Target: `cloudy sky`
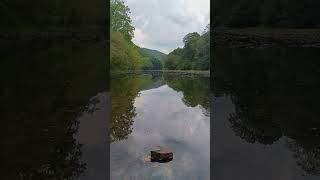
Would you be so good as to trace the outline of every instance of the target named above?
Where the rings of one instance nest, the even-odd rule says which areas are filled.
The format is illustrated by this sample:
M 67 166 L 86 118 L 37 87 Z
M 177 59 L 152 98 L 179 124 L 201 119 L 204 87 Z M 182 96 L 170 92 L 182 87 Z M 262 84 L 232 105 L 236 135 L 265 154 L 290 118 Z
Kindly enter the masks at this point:
M 158 50 L 165 53 L 168 53 L 177 48 L 183 46 L 182 40 L 185 35 L 191 32 L 197 32 L 201 33 L 209 22 L 210 16 L 210 0 L 123 0 L 129 7 L 131 11 L 131 18 L 135 27 L 135 38 L 133 39 L 134 43 L 142 47 Z

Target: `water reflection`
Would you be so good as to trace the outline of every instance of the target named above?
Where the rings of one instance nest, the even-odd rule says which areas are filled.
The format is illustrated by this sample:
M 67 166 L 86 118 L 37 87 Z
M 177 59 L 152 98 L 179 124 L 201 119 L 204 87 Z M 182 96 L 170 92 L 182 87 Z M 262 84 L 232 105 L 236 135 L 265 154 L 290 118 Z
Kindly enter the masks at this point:
M 113 77 L 111 82 L 112 134 L 111 136 L 114 141 L 111 145 L 111 179 L 201 179 L 209 179 L 209 136 L 210 132 L 209 125 L 209 79 L 197 76 L 185 77 L 165 74 L 161 75 L 133 75 Z M 174 157 L 173 161 L 163 164 L 156 164 L 143 161 L 144 155 L 148 154 L 158 145 L 167 147 L 174 152 Z
M 24 44 L 20 42 L 12 42 L 1 46 L 0 76 L 1 80 L 0 97 L 1 120 L 0 133 L 1 148 L 0 152 L 3 165 L 0 179 L 91 179 L 82 177 L 94 164 L 86 160 L 93 153 L 82 151 L 88 147 L 83 138 L 87 136 L 79 132 L 85 119 L 97 122 L 96 115 L 102 112 L 97 109 L 106 101 L 100 98 L 107 87 L 106 74 L 106 63 L 104 58 L 104 52 L 100 44 L 72 44 L 64 42 L 36 42 Z
M 265 50 L 215 49 L 212 84 L 214 129 L 215 134 L 214 143 L 215 158 L 214 171 L 217 179 L 229 179 L 242 177 L 248 180 L 248 176 L 254 179 L 284 179 L 288 177 L 292 179 L 317 179 L 320 174 L 320 125 L 318 104 L 320 100 L 320 64 L 318 60 L 319 51 L 311 49 L 273 49 Z M 227 175 L 223 172 L 236 168 L 234 175 Z M 235 159 L 239 159 L 238 163 L 233 163 Z M 253 167 L 251 163 L 255 163 L 258 165 Z M 260 176 L 267 173 L 266 177 Z M 241 140 L 235 138 L 240 136 Z M 266 160 L 263 156 L 269 157 Z M 265 161 L 263 165 L 259 163 Z

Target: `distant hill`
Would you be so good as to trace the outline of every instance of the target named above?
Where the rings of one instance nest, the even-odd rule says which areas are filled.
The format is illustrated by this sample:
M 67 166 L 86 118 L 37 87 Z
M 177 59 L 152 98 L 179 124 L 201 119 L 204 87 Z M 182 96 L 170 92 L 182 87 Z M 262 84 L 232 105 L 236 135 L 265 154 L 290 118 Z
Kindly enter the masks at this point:
M 157 59 L 161 61 L 162 60 L 166 57 L 166 54 L 163 53 L 159 51 L 145 48 L 140 48 L 140 53 L 144 56 L 146 56 L 152 58 L 152 57 Z

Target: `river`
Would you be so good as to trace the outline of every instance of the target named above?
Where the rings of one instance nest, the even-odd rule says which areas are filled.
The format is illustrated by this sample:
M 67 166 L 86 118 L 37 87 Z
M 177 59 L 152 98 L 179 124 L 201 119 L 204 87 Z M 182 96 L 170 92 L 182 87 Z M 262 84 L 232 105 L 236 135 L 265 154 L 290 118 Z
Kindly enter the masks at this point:
M 111 179 L 136 179 L 142 180 L 146 179 L 150 180 L 157 179 L 172 179 L 176 180 L 183 179 L 209 179 L 210 136 L 209 97 L 209 78 L 195 75 L 188 76 L 170 75 L 165 73 L 154 75 L 150 74 L 130 75 L 124 75 L 112 78 L 111 85 L 111 103 L 112 127 L 111 138 L 112 138 L 110 160 L 111 158 Z M 166 163 L 153 163 L 144 161 L 143 156 L 150 154 L 150 150 L 155 150 L 156 146 L 162 146 L 170 149 L 173 153 L 173 161 Z
M 288 179 L 293 180 L 315 180 L 320 178 L 320 113 L 319 109 L 320 95 L 320 70 L 319 51 L 315 49 L 301 49 L 276 48 L 259 50 L 249 49 L 215 49 L 213 57 L 213 72 L 211 78 L 211 101 L 212 137 L 213 179 L 230 179 L 245 180 L 249 179 L 270 180 Z
M 80 180 L 107 179 L 108 157 L 108 143 L 107 128 L 109 108 L 108 78 L 106 68 L 105 50 L 102 44 L 96 43 L 75 43 L 56 41 L 35 41 L 31 43 L 14 42 L 1 45 L 0 58 L 1 56 L 0 69 L 1 78 L 0 91 L 1 124 L 0 128 L 1 134 L 0 139 L 1 145 L 0 152 L 1 160 L 4 165 L 0 175 L 0 179 L 6 180 L 31 179 L 57 179 Z
M 0 179 L 67 179 L 78 180 L 107 179 L 109 164 L 112 179 L 191 179 L 208 180 L 210 175 L 213 179 L 252 179 L 267 180 L 271 179 L 312 180 L 320 179 L 320 113 L 319 109 L 320 95 L 320 70 L 319 51 L 315 49 L 292 49 L 284 48 L 255 50 L 251 49 L 214 49 L 213 59 L 210 77 L 189 74 L 145 73 L 133 75 L 119 75 L 108 77 L 104 48 L 101 44 L 91 43 L 86 44 L 55 42 L 33 42 L 32 46 L 16 43 L 1 45 L 1 87 L 0 91 L 1 127 L 1 146 L 0 153 L 3 167 Z M 167 163 L 150 163 L 143 158 L 157 147 L 162 146 L 169 148 L 173 153 L 173 160 Z M 110 138 L 110 163 L 108 160 Z M 108 123 L 112 129 L 108 135 Z M 212 161 L 210 165 L 210 149 Z

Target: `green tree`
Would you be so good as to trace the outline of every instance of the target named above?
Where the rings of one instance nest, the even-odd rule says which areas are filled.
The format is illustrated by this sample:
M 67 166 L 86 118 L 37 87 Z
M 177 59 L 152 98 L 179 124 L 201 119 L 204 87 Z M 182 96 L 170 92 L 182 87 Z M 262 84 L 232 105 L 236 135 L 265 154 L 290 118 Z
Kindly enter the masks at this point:
M 129 70 L 137 70 L 141 68 L 143 63 L 143 60 L 139 52 L 139 48 L 130 41 L 128 42 L 124 37 L 124 35 L 118 32 L 111 32 L 111 38 L 110 42 L 111 48 L 110 47 L 111 55 L 111 63 L 110 61 L 111 69 L 112 71 Z
M 132 21 L 129 15 L 130 14 L 130 10 L 128 6 L 125 5 L 123 1 L 119 0 L 112 0 L 111 3 L 111 30 L 113 31 L 122 33 L 127 41 L 131 41 L 134 35 L 134 30 L 135 28 L 131 25 Z
M 207 26 L 203 34 L 201 36 L 199 33 L 195 32 L 187 34 L 183 39 L 184 44 L 184 48 L 178 48 L 168 54 L 164 61 L 164 66 L 166 69 L 173 70 L 209 70 L 210 64 L 210 28 Z
M 165 65 L 166 69 L 171 70 L 175 70 L 180 69 L 181 64 L 182 60 L 180 56 L 176 55 L 173 53 L 171 54 L 169 54 L 166 59 L 165 61 Z

